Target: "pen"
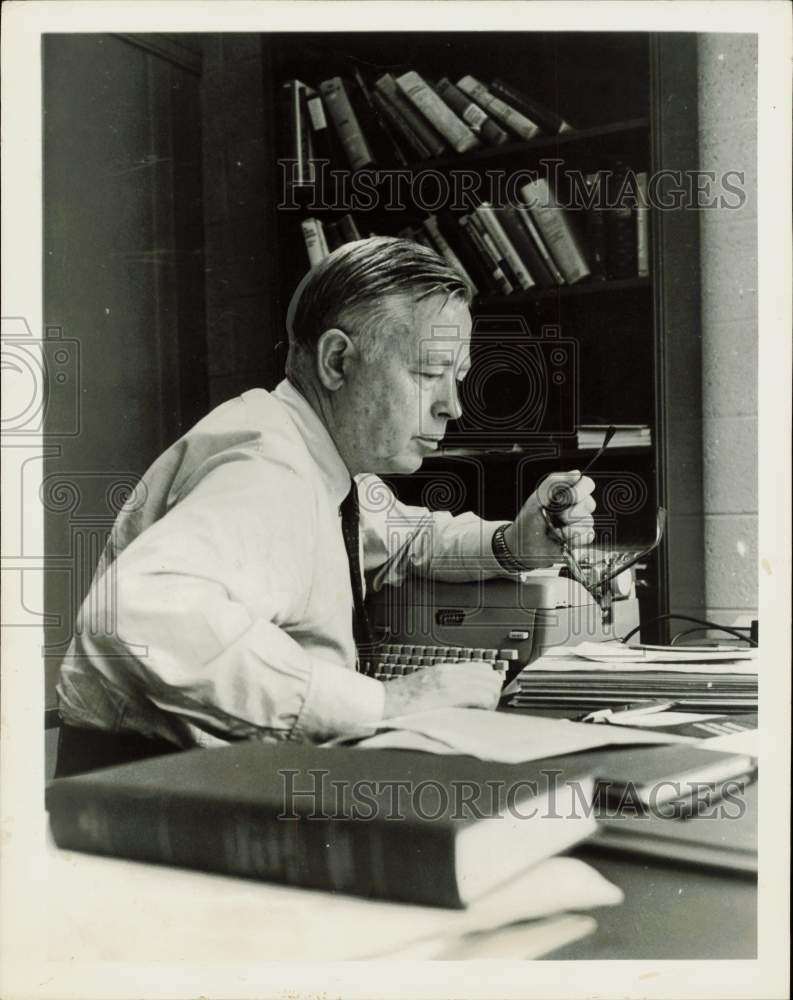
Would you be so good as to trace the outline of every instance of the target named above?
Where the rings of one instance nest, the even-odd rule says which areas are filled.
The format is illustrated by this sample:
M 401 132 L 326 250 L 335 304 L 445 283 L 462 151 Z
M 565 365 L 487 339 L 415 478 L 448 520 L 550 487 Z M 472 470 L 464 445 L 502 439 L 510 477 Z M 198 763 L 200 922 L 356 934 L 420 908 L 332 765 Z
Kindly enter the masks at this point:
M 615 715 L 626 716 L 638 716 L 657 713 L 669 710 L 677 703 L 673 700 L 661 701 L 661 700 L 631 703 L 617 708 L 607 708 L 589 712 L 577 717 L 574 721 L 585 722 L 606 722 Z

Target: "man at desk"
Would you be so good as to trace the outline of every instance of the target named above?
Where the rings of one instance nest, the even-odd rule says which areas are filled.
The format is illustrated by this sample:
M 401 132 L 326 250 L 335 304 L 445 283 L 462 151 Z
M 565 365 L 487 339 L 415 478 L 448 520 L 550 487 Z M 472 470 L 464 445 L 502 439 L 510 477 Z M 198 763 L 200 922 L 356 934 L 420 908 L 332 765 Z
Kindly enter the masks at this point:
M 271 393 L 256 388 L 216 408 L 154 462 L 114 525 L 61 670 L 57 691 L 62 716 L 59 774 L 178 748 L 244 739 L 326 740 L 383 718 L 444 705 L 492 708 L 498 701 L 501 679 L 486 662 L 441 665 L 384 683 L 357 673 L 355 639 L 366 639 L 360 552 L 365 570 L 392 584 L 401 581 L 408 569 L 448 580 L 492 578 L 554 561 L 560 545 L 547 534 L 537 493 L 531 496 L 510 525 L 401 505 L 376 473 L 413 473 L 444 436 L 447 422 L 461 415 L 457 386 L 470 368 L 470 291 L 461 276 L 430 250 L 409 241 L 378 237 L 343 245 L 307 274 L 290 302 L 287 378 Z M 588 544 L 593 538 L 593 481 L 569 472 L 567 506 L 559 515 L 562 534 L 572 544 Z M 100 630 L 93 626 L 110 615 L 114 627 Z

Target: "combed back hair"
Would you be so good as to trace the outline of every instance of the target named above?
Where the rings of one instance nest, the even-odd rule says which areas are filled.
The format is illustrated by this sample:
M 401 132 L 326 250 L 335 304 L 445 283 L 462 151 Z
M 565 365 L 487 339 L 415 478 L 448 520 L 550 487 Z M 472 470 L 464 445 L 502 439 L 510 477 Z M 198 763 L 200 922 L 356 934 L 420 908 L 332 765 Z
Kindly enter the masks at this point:
M 311 354 L 324 331 L 339 326 L 352 337 L 361 332 L 360 327 L 365 326 L 367 334 L 376 331 L 386 314 L 384 298 L 403 295 L 414 303 L 438 294 L 448 299 L 455 297 L 469 305 L 471 300 L 471 289 L 465 278 L 439 255 L 423 245 L 406 239 L 377 236 L 344 244 L 311 269 L 299 284 L 290 302 L 287 317 L 290 350 L 287 371 L 295 359 L 295 354 Z

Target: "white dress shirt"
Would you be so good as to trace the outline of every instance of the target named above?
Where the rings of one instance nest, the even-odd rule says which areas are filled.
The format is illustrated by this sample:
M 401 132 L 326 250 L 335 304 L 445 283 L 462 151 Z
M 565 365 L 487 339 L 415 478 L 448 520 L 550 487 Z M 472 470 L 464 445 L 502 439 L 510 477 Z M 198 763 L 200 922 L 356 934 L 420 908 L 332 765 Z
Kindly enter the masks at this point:
M 351 478 L 327 430 L 303 396 L 285 380 L 271 393 L 256 388 L 218 407 L 171 447 L 151 466 L 117 519 L 75 627 L 75 635 L 60 672 L 58 691 L 61 716 L 72 725 L 115 731 L 131 730 L 186 746 L 243 738 L 324 740 L 383 718 L 384 684 L 357 673 L 351 622 L 352 593 L 338 507 L 350 489 Z M 408 570 L 455 580 L 505 575 L 491 551 L 492 534 L 499 522 L 485 522 L 471 513 L 457 516 L 402 504 L 376 475 L 357 477 L 361 514 L 362 564 L 376 586 L 400 583 Z

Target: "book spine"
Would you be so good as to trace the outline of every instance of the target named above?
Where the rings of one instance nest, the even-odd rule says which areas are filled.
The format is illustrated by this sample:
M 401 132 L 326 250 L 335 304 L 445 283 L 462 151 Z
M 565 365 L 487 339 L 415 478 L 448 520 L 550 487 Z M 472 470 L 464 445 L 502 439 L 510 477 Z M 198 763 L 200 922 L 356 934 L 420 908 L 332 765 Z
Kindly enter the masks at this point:
M 628 279 L 637 276 L 637 226 L 635 206 L 623 193 L 627 172 L 624 168 L 619 168 L 611 175 L 610 180 L 613 186 L 609 203 L 618 202 L 608 209 L 606 217 L 607 249 L 607 266 L 609 279 L 618 280 Z
M 555 286 L 556 282 L 519 218 L 518 214 L 513 206 L 506 206 L 496 210 L 496 214 L 508 238 L 521 258 L 537 286 L 544 288 Z
M 408 161 L 392 133 L 387 126 L 378 108 L 373 101 L 371 93 L 359 70 L 356 68 L 354 72 L 355 80 L 360 98 L 363 103 L 372 126 L 379 134 L 386 153 L 390 159 L 400 165 L 406 166 Z
M 437 253 L 434 245 L 430 240 L 428 235 L 422 230 L 415 227 L 408 226 L 400 230 L 398 234 L 400 238 L 412 241 L 420 244 L 430 250 Z
M 301 187 L 309 184 L 312 178 L 311 166 L 309 162 L 309 146 L 308 141 L 309 129 L 307 119 L 306 86 L 298 80 L 291 80 L 282 85 L 282 105 L 287 134 L 285 151 L 287 159 L 293 160 L 296 165 L 294 172 L 289 173 L 291 187 Z
M 530 239 L 540 255 L 555 284 L 564 286 L 565 282 L 564 277 L 550 253 L 534 221 L 525 205 L 515 205 L 514 208 L 517 216 L 523 224 Z
M 440 230 L 436 216 L 430 215 L 422 224 L 437 252 L 441 254 L 450 266 L 461 274 L 471 289 L 472 294 L 478 294 L 479 290 L 471 276 L 443 234 Z
M 637 172 L 638 205 L 636 213 L 637 231 L 637 272 L 640 277 L 647 277 L 649 273 L 649 228 L 650 224 L 648 196 L 648 177 L 646 172 Z
M 314 160 L 325 160 L 329 162 L 333 162 L 331 133 L 321 96 L 314 92 L 307 96 L 306 107 L 311 129 Z
M 502 261 L 495 245 L 479 219 L 472 214 L 461 217 L 461 224 L 479 251 L 482 259 L 488 262 L 494 279 L 501 294 L 508 295 L 515 291 L 515 286 L 502 265 Z
M 69 782 L 70 787 L 50 786 L 47 799 L 52 835 L 59 848 L 68 849 L 364 896 L 458 908 L 462 905 L 455 872 L 453 834 L 447 829 L 419 830 L 407 823 L 361 822 L 333 818 L 283 819 L 260 807 L 244 805 L 229 809 L 226 803 L 175 794 L 153 796 Z M 400 860 L 404 851 L 423 858 L 420 874 L 406 873 Z
M 486 87 L 473 77 L 468 75 L 461 78 L 457 83 L 458 88 L 466 94 L 478 104 L 488 113 L 505 125 L 522 139 L 527 141 L 537 136 L 541 132 L 536 123 L 527 118 L 488 91 Z
M 459 217 L 447 209 L 436 214 L 440 230 L 471 276 L 480 294 L 486 294 L 496 292 L 497 288 L 492 278 L 490 271 L 485 265 L 466 232 L 459 224 Z
M 587 211 L 586 224 L 587 240 L 589 252 L 589 265 L 593 279 L 605 280 L 607 276 L 606 257 L 607 253 L 606 230 L 606 217 L 603 208 L 599 206 L 600 186 L 603 180 L 603 175 L 599 172 L 586 174 L 585 181 L 588 192 L 593 194 L 592 207 Z
M 314 266 L 322 261 L 330 252 L 325 237 L 322 222 L 316 218 L 310 217 L 300 222 L 310 266 Z
M 486 112 L 473 102 L 447 78 L 443 78 L 438 82 L 436 89 L 440 96 L 449 106 L 471 129 L 475 134 L 490 145 L 499 145 L 509 141 L 509 135 L 503 130 L 488 116 Z
M 337 222 L 332 221 L 323 224 L 323 226 L 326 242 L 329 252 L 331 252 L 341 245 L 344 241 L 340 232 Z
M 420 159 L 427 159 L 430 155 L 429 150 L 418 135 L 400 115 L 395 108 L 382 93 L 375 91 L 372 95 L 373 101 L 380 111 L 382 116 L 389 124 L 395 133 L 400 135 L 408 148 Z
M 571 131 L 572 127 L 561 117 L 551 109 L 500 79 L 491 82 L 490 90 L 495 95 L 537 124 L 543 132 L 552 135 L 564 131 Z
M 511 271 L 515 274 L 519 287 L 525 291 L 535 286 L 535 282 L 504 230 L 491 204 L 483 201 L 475 210 L 493 241 L 508 264 Z
M 328 113 L 333 123 L 351 168 L 356 170 L 374 163 L 374 158 L 354 111 L 343 82 L 338 76 L 320 83 L 320 90 Z
M 396 78 L 397 84 L 405 95 L 447 141 L 455 152 L 463 153 L 476 148 L 481 144 L 469 127 L 457 117 L 454 113 L 415 71 L 410 71 Z
M 590 272 L 586 259 L 564 212 L 553 200 L 548 183 L 543 177 L 526 184 L 520 190 L 520 195 L 526 204 L 549 250 L 566 281 L 572 284 L 589 276 Z
M 395 109 L 427 148 L 430 156 L 435 157 L 442 156 L 447 149 L 447 145 L 437 133 L 414 108 L 410 101 L 404 96 L 398 86 L 394 77 L 390 74 L 384 74 L 375 82 L 375 87 Z
M 345 243 L 356 241 L 361 239 L 361 234 L 355 221 L 351 214 L 347 213 L 339 219 L 337 224 L 339 232 L 342 237 L 342 242 Z

